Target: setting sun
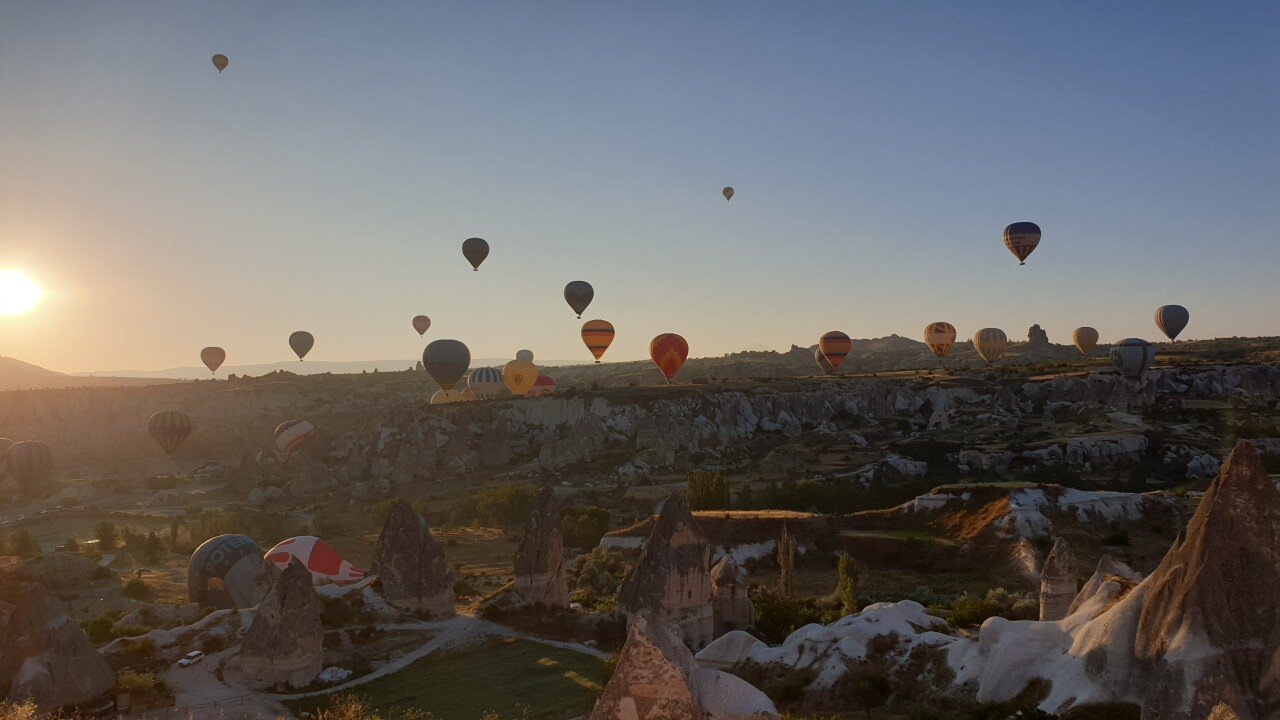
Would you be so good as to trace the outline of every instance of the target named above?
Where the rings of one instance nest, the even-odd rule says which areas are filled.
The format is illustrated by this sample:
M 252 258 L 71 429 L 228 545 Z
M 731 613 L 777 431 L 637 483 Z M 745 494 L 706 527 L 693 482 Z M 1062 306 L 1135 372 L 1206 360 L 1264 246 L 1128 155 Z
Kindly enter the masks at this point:
M 0 270 L 0 315 L 13 316 L 25 314 L 36 307 L 43 297 L 43 293 L 38 284 L 22 272 L 15 270 Z

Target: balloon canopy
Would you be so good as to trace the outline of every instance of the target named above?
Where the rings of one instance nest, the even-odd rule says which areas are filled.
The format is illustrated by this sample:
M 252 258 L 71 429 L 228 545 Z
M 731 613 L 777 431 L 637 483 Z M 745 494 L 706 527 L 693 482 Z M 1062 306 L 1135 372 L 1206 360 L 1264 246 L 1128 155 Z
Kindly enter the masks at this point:
M 468 387 L 477 399 L 493 399 L 499 397 L 505 387 L 501 370 L 490 367 L 483 367 L 472 370 L 467 381 Z
M 157 443 L 167 454 L 172 455 L 185 442 L 192 432 L 192 425 L 189 418 L 185 413 L 175 410 L 162 410 L 152 415 L 148 422 L 148 431 Z
M 595 358 L 598 364 L 600 359 L 612 342 L 615 336 L 615 331 L 613 325 L 605 320 L 596 319 L 585 322 L 581 329 L 581 335 L 583 342 Z
M 11 445 L 7 453 L 9 471 L 20 485 L 26 488 L 31 488 L 48 479 L 52 470 L 52 455 L 49 447 L 43 441 L 19 441 Z
M 926 326 L 924 333 L 924 341 L 930 350 L 939 358 L 945 357 L 949 352 L 957 336 L 954 326 L 946 322 L 935 322 Z
M 479 266 L 487 257 L 490 251 L 488 243 L 483 239 L 475 237 L 466 239 L 462 246 L 462 251 L 464 256 L 473 267 L 473 270 L 478 271 Z
M 295 419 L 286 421 L 277 426 L 274 432 L 275 441 L 279 451 L 287 455 L 294 453 L 316 434 L 316 430 L 313 424 L 307 420 Z
M 852 344 L 848 335 L 840 331 L 831 331 L 824 334 L 819 340 L 818 347 L 830 365 L 838 370 L 851 350 Z
M 421 336 L 425 334 L 431 325 L 431 321 L 429 317 L 424 315 L 417 315 L 412 320 L 412 325 L 419 335 Z
M 1072 337 L 1073 343 L 1082 354 L 1088 355 L 1095 349 L 1099 339 L 1099 334 L 1097 330 L 1091 327 L 1085 326 L 1074 329 Z
M 516 359 L 507 363 L 502 370 L 503 381 L 507 388 L 516 396 L 525 396 L 533 389 L 538 377 L 538 369 L 531 360 Z
M 985 328 L 979 330 L 974 336 L 972 342 L 976 351 L 988 367 L 1002 356 L 1008 345 L 1008 340 L 1006 334 L 998 328 Z
M 1154 361 L 1156 353 L 1154 347 L 1145 340 L 1137 338 L 1127 338 L 1112 346 L 1110 350 L 1110 359 L 1120 376 L 1134 383 L 1140 382 Z
M 727 202 L 731 200 L 734 194 L 734 188 L 727 186 L 722 189 L 722 194 L 725 198 Z
M 554 395 L 557 385 L 556 381 L 552 378 L 546 375 L 539 375 L 529 393 L 529 397 L 548 397 Z
M 211 346 L 202 349 L 200 356 L 203 363 L 212 373 L 215 373 L 225 360 L 226 356 L 226 352 L 223 348 Z
M 259 548 L 253 540 L 243 535 L 226 534 L 214 537 L 201 544 L 190 557 L 188 569 L 188 594 L 190 602 L 203 606 L 248 608 L 257 605 L 254 590 L 254 579 L 263 556 Z
M 814 357 L 815 361 L 824 374 L 829 375 L 835 374 L 836 370 L 826 358 L 822 352 L 821 348 L 815 348 L 814 353 Z
M 689 350 L 688 342 L 678 334 L 666 333 L 657 336 L 650 342 L 650 358 L 669 382 L 679 370 L 687 358 Z
M 264 559 L 274 564 L 282 570 L 288 567 L 292 559 L 297 558 L 312 574 L 313 584 L 317 585 L 331 583 L 342 585 L 355 583 L 364 579 L 365 573 L 355 567 L 348 561 L 342 557 L 325 541 L 315 536 L 300 536 L 283 540 L 267 552 Z
M 1020 265 L 1025 265 L 1026 258 L 1036 249 L 1041 238 L 1041 230 L 1039 226 L 1032 222 L 1023 221 L 1010 224 L 1004 229 L 1003 236 L 1004 243 L 1009 251 L 1019 260 Z
M 1171 341 L 1175 340 L 1189 322 L 1189 312 L 1185 307 L 1178 305 L 1165 305 L 1157 309 L 1155 313 L 1155 321 L 1157 326 Z
M 594 294 L 593 287 L 587 282 L 578 280 L 568 283 L 564 289 L 564 297 L 566 301 L 579 318 L 593 300 Z
M 470 364 L 471 354 L 466 345 L 459 341 L 451 339 L 441 339 L 430 342 L 424 350 L 422 360 L 425 369 L 443 390 L 451 390 L 466 373 Z
M 289 338 L 289 344 L 291 348 L 297 355 L 301 362 L 314 346 L 314 337 L 310 332 L 304 331 L 294 331 Z
M 526 360 L 532 362 L 534 359 L 534 353 L 530 350 L 526 349 L 518 350 L 515 356 L 515 359 L 522 360 Z
M 212 55 L 212 62 L 219 74 L 228 66 L 229 61 L 227 56 L 221 53 Z
M 429 400 L 429 404 L 433 405 L 454 403 L 467 401 L 467 399 L 463 391 L 454 389 L 446 390 L 441 389 L 432 394 Z

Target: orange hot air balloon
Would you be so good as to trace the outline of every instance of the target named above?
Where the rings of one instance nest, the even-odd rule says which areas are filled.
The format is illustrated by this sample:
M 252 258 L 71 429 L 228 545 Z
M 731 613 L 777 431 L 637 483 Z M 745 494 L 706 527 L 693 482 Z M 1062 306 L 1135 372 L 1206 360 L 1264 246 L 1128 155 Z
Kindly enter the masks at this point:
M 216 374 L 217 369 L 222 365 L 226 357 L 226 353 L 224 349 L 220 347 L 211 347 L 202 348 L 200 355 L 202 361 L 211 372 Z
M 650 355 L 652 360 L 669 382 L 683 364 L 688 356 L 689 348 L 687 341 L 678 334 L 666 333 L 653 338 L 650 345 Z
M 599 363 L 601 358 L 612 342 L 615 336 L 615 330 L 611 323 L 604 320 L 596 319 L 585 322 L 581 330 L 581 337 L 587 347 L 596 359 L 596 363 Z
M 831 331 L 820 337 L 819 348 L 833 369 L 837 369 L 844 361 L 851 349 L 851 340 L 845 333 L 838 331 Z
M 924 341 L 931 351 L 939 358 L 945 357 L 949 352 L 956 338 L 956 330 L 952 324 L 945 322 L 934 322 L 925 327 Z

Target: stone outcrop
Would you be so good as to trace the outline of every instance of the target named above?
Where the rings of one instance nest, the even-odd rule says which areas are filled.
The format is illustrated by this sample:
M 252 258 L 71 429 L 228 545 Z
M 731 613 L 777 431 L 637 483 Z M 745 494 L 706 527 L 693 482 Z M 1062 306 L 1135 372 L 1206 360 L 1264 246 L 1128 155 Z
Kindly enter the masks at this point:
M 1142 576 L 1111 555 L 1104 555 L 1100 559 L 1095 571 L 1076 596 L 1067 611 L 1067 616 L 1073 615 L 1091 600 L 1100 599 L 1109 605 L 1131 590 L 1142 580 Z
M 116 675 L 94 648 L 77 623 L 69 618 L 64 604 L 38 584 L 33 584 L 27 590 L 0 634 L 0 698 L 16 702 L 34 700 L 41 712 L 48 712 L 63 706 L 88 702 L 102 696 L 115 686 Z
M 295 689 L 310 684 L 323 669 L 323 646 L 324 630 L 321 619 L 322 606 L 312 584 L 311 574 L 297 558 L 293 558 L 265 599 L 258 605 L 252 622 L 245 634 L 237 659 L 241 671 L 252 684 L 264 687 L 287 686 Z
M 677 626 L 684 641 L 695 649 L 703 647 L 712 639 L 714 627 L 711 604 L 710 549 L 707 539 L 689 510 L 682 494 L 675 494 L 666 500 L 645 544 L 636 565 L 624 581 L 619 594 L 619 606 L 633 616 L 644 611 L 650 612 L 655 622 Z
M 689 650 L 677 637 L 646 614 L 634 616 L 615 671 L 590 715 L 590 720 L 762 720 L 779 717 L 773 703 L 760 691 L 741 679 L 717 670 L 697 667 Z
M 514 583 L 515 592 L 524 602 L 551 608 L 567 608 L 569 603 L 567 577 L 565 571 L 560 509 L 551 486 L 544 486 L 538 493 L 515 558 Z
M 1078 592 L 1078 574 L 1076 561 L 1069 544 L 1061 537 L 1055 538 L 1054 543 L 1041 571 L 1040 582 L 1040 620 L 1059 620 L 1067 616 L 1070 607 Z
M 392 506 L 376 543 L 371 572 L 377 575 L 384 598 L 395 607 L 431 618 L 451 617 L 454 613 L 453 575 L 447 564 L 443 548 L 433 537 L 425 518 L 415 512 L 407 502 L 398 499 Z
M 731 555 L 726 554 L 711 571 L 711 595 L 714 625 L 714 635 L 717 637 L 733 630 L 746 630 L 754 626 L 753 607 L 748 595 L 749 589 L 746 570 L 738 565 Z
M 1027 339 L 1027 349 L 1046 348 L 1049 346 L 1049 340 L 1046 332 L 1037 324 L 1033 324 L 1028 330 Z

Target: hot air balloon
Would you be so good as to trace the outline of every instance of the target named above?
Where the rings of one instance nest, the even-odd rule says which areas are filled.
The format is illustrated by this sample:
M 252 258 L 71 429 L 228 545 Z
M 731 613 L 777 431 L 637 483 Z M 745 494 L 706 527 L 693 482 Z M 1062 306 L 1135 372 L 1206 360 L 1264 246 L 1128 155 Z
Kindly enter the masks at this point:
M 255 576 L 262 561 L 262 553 L 254 541 L 246 536 L 229 534 L 214 537 L 201 544 L 191 556 L 188 569 L 188 587 L 189 601 L 201 606 L 249 608 L 258 604 L 254 594 Z
M 222 347 L 211 347 L 202 348 L 200 355 L 203 364 L 214 374 L 226 359 L 226 352 Z
M 152 415 L 148 422 L 148 430 L 153 438 L 167 454 L 172 455 L 185 442 L 192 432 L 192 426 L 189 418 L 185 413 L 175 410 L 162 410 Z
M 723 188 L 722 193 L 728 203 L 734 195 L 734 188 L 727 186 Z
M 516 352 L 515 358 L 519 360 L 526 360 L 531 362 L 535 359 L 532 350 L 523 349 Z
M 484 239 L 474 237 L 465 240 L 462 246 L 462 250 L 464 257 L 473 265 L 473 270 L 477 271 L 481 263 L 485 260 L 489 253 L 489 245 Z
M 533 389 L 538 377 L 538 370 L 532 361 L 518 359 L 507 362 L 502 371 L 503 381 L 507 388 L 516 396 L 525 396 Z
M 1004 230 L 1003 237 L 1004 243 L 1009 250 L 1019 261 L 1021 265 L 1025 265 L 1025 260 L 1037 246 L 1041 237 L 1041 229 L 1035 223 L 1023 221 L 1010 224 Z
M 1085 326 L 1076 328 L 1073 332 L 1073 343 L 1083 355 L 1089 355 L 1095 348 L 1099 339 L 1099 334 L 1097 330 L 1091 327 Z
M 13 444 L 8 450 L 8 463 L 9 471 L 20 485 L 26 488 L 31 488 L 47 479 L 52 469 L 52 455 L 50 449 L 43 441 L 20 441 Z
M 274 434 L 277 447 L 283 454 L 290 455 L 294 453 L 316 434 L 316 430 L 313 424 L 306 420 L 287 420 L 276 427 Z
M 314 338 L 312 334 L 306 331 L 294 331 L 289 338 L 289 344 L 291 348 L 297 355 L 301 362 L 314 346 Z
M 412 323 L 413 328 L 417 331 L 420 336 L 424 335 L 429 328 L 431 324 L 430 318 L 424 315 L 418 315 L 413 318 Z
M 583 324 L 581 331 L 581 336 L 584 343 L 596 359 L 596 363 L 599 363 L 601 358 L 612 342 L 615 336 L 615 330 L 611 323 L 604 320 L 590 320 Z
M 313 584 L 318 585 L 329 583 L 344 585 L 355 583 L 364 579 L 365 573 L 340 556 L 327 542 L 315 536 L 300 536 L 286 539 L 267 551 L 264 560 L 273 563 L 282 570 L 286 568 L 294 558 L 298 559 L 312 575 Z
M 554 395 L 557 384 L 554 379 L 546 375 L 539 375 L 535 382 L 533 387 L 528 394 L 531 397 L 548 397 Z
M 1110 358 L 1113 365 L 1122 377 L 1134 383 L 1139 383 L 1155 359 L 1155 349 L 1151 344 L 1144 340 L 1137 338 L 1127 338 L 1112 346 L 1110 350 Z
M 472 371 L 468 377 L 468 389 L 473 391 L 477 399 L 493 399 L 498 397 L 505 386 L 503 380 L 502 373 L 499 369 L 490 367 L 481 367 Z
M 651 359 L 669 382 L 684 363 L 688 356 L 689 348 L 687 341 L 678 334 L 666 333 L 657 336 L 650 342 L 650 353 Z
M 1173 342 L 1189 322 L 1189 312 L 1185 307 L 1178 305 L 1165 305 L 1157 309 L 1155 313 L 1155 321 L 1158 328 Z
M 462 391 L 458 390 L 437 390 L 429 400 L 429 404 L 433 405 L 440 404 L 446 404 L 465 401 L 466 399 Z
M 818 347 L 830 365 L 836 370 L 840 367 L 851 350 L 851 340 L 845 333 L 838 331 L 831 331 L 824 334 L 819 340 Z
M 466 345 L 459 341 L 451 339 L 441 339 L 430 342 L 424 350 L 422 361 L 426 370 L 442 389 L 449 390 L 464 376 L 468 369 L 471 357 L 470 352 Z
M 949 352 L 956 338 L 956 330 L 952 324 L 945 322 L 934 322 L 926 326 L 924 333 L 924 341 L 930 350 L 939 358 L 945 357 Z
M 473 401 L 478 399 L 476 394 L 471 387 L 466 387 L 462 392 L 463 398 L 468 401 Z
M 827 375 L 831 375 L 835 374 L 836 370 L 826 358 L 819 347 L 814 349 L 814 357 L 815 361 L 823 372 Z
M 214 54 L 212 57 L 212 62 L 219 74 L 228 66 L 228 59 L 226 55 L 222 54 Z
M 1008 345 L 1007 335 L 1002 330 L 995 328 L 985 328 L 978 331 L 973 337 L 972 342 L 976 351 L 984 361 L 988 367 L 1004 353 Z
M 581 318 L 581 314 L 590 304 L 594 296 L 594 291 L 591 285 L 584 281 L 576 280 L 578 281 L 572 281 L 565 286 L 564 293 L 565 300 L 576 313 L 578 318 Z

